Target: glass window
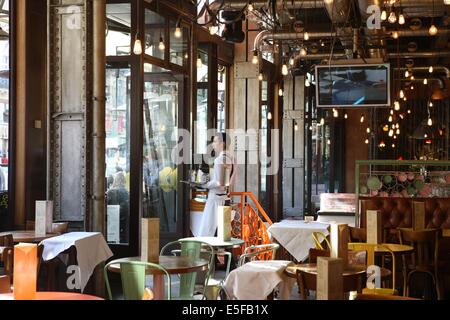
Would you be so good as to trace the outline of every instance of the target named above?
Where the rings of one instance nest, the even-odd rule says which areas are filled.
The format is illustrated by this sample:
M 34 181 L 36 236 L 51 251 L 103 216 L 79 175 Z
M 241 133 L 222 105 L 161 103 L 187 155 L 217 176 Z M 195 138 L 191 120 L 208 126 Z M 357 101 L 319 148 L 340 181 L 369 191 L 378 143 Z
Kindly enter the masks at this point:
M 165 33 L 166 19 L 162 16 L 150 10 L 146 9 L 145 10 L 145 54 L 164 60 L 165 58 L 165 48 L 167 41 Z M 162 47 L 162 42 L 164 44 Z
M 183 66 L 187 65 L 189 58 L 188 48 L 189 38 L 189 29 L 184 27 L 180 27 L 178 31 L 177 26 L 177 21 L 170 21 L 170 62 L 178 65 Z
M 108 66 L 106 72 L 106 116 L 105 120 L 106 130 L 106 170 L 107 192 L 107 242 L 114 243 L 127 244 L 129 240 L 129 222 L 130 210 L 129 206 L 130 198 L 130 95 L 131 71 L 129 66 L 120 67 Z
M 10 60 L 9 55 L 10 51 L 9 42 L 10 25 L 9 16 L 9 10 L 8 1 L 0 1 L 2 4 L 2 10 L 0 22 L 0 191 L 4 191 L 8 190 L 8 174 L 9 152 L 9 96 Z
M 107 26 L 106 45 L 106 56 L 113 56 L 130 55 L 131 51 L 131 5 L 128 3 L 115 3 L 106 5 Z
M 170 71 L 148 64 L 144 64 L 144 98 L 143 113 L 144 121 L 143 172 L 143 185 L 144 189 L 143 200 L 143 217 L 148 218 L 160 218 L 161 232 L 176 232 L 178 216 L 177 204 L 178 168 L 172 157 L 172 152 L 178 143 L 178 122 L 179 90 L 180 84 Z
M 209 61 L 207 52 L 199 51 L 197 61 L 197 82 L 208 82 L 208 73 L 209 69 L 208 66 Z
M 228 84 L 227 80 L 228 76 L 228 68 L 225 66 L 219 65 L 218 72 L 218 98 L 217 121 L 217 130 L 220 132 L 225 132 L 226 128 L 226 114 L 227 106 L 228 100 L 227 102 L 228 95 L 227 97 Z

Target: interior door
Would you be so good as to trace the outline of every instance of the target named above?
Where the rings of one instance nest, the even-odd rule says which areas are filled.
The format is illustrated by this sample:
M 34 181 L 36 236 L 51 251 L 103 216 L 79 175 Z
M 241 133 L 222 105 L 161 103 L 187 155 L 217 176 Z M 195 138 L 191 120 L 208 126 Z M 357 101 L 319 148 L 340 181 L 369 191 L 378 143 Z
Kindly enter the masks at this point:
M 144 73 L 143 136 L 143 184 L 142 209 L 144 218 L 160 218 L 160 236 L 161 244 L 181 238 L 183 234 L 183 195 L 182 188 L 179 182 L 184 174 L 183 165 L 178 163 L 174 155 L 179 142 L 179 128 L 183 128 L 184 82 L 183 77 L 175 75 L 170 71 L 148 64 L 144 64 Z

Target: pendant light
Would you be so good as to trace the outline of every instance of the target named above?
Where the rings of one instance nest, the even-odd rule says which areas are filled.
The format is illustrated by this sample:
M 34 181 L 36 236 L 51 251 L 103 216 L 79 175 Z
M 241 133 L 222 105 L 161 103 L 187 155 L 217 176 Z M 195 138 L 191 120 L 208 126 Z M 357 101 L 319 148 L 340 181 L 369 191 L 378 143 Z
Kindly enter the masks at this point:
M 394 24 L 397 20 L 397 18 L 394 10 L 392 9 L 390 10 L 392 10 L 390 14 L 388 19 L 389 23 Z
M 434 16 L 435 12 L 434 7 L 434 0 L 433 0 L 432 4 L 433 10 L 433 15 L 431 25 L 429 29 L 429 33 L 431 36 L 435 36 L 438 32 L 438 30 L 436 26 L 434 24 Z
M 410 75 L 409 70 L 406 70 L 405 73 L 405 78 L 408 78 Z
M 304 57 L 305 56 L 307 55 L 307 51 L 303 46 L 300 51 L 300 56 Z
M 429 73 L 433 73 L 434 69 L 433 66 L 430 66 L 429 69 Z
M 165 49 L 165 44 L 163 39 L 162 34 L 160 34 L 159 45 L 158 47 L 160 51 L 164 51 Z
M 282 88 L 280 88 L 278 93 L 280 97 L 283 97 L 284 93 Z
M 258 77 L 259 81 L 263 81 L 264 78 L 262 73 L 260 73 Z
M 384 21 L 387 19 L 387 15 L 386 8 L 383 8 L 381 15 L 381 20 Z
M 272 120 L 273 116 L 272 118 L 272 113 L 269 111 L 267 115 L 267 119 L 270 120 Z
M 283 76 L 287 76 L 289 73 L 288 66 L 285 64 L 283 64 L 282 69 L 282 74 Z
M 133 52 L 136 55 L 141 55 L 143 51 L 142 46 L 141 40 L 137 38 L 139 37 L 136 34 L 136 38 L 134 43 Z
M 182 36 L 181 23 L 181 19 L 178 19 L 174 33 L 175 38 L 180 39 Z
M 258 51 L 256 48 L 253 52 L 252 62 L 255 66 L 256 65 L 259 63 L 259 56 Z

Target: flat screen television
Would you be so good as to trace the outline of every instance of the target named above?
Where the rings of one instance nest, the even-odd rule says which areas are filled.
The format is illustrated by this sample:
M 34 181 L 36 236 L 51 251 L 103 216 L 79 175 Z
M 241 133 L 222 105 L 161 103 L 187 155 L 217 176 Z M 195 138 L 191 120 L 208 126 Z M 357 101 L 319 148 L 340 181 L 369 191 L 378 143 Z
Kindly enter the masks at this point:
M 383 107 L 390 106 L 390 64 L 362 64 L 360 65 L 324 65 L 316 66 L 316 91 L 317 107 Z

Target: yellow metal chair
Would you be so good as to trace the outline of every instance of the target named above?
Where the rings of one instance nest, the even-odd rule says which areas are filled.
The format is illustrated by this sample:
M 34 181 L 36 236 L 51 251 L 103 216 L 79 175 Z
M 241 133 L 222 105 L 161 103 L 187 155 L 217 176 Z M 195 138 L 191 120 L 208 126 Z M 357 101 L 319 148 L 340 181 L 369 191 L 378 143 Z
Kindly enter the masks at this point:
M 395 255 L 392 250 L 385 246 L 381 244 L 357 243 L 348 243 L 348 249 L 356 251 L 366 251 L 367 255 L 367 263 L 366 261 L 367 266 L 375 266 L 375 252 L 382 252 L 389 253 L 392 257 L 392 288 L 363 288 L 363 294 L 389 295 L 399 295 L 395 287 L 395 274 L 396 266 Z M 380 268 L 380 274 L 381 272 L 381 266 Z
M 328 250 L 331 250 L 331 245 L 327 237 L 324 233 L 320 232 L 313 232 L 312 235 L 316 248 L 316 249 L 321 250 L 327 250 L 323 247 L 322 242 L 325 242 L 328 248 Z M 322 239 L 322 241 L 319 240 Z

